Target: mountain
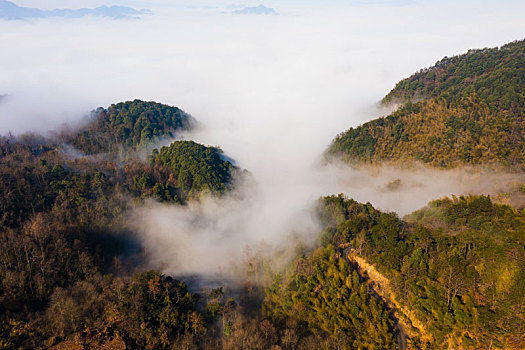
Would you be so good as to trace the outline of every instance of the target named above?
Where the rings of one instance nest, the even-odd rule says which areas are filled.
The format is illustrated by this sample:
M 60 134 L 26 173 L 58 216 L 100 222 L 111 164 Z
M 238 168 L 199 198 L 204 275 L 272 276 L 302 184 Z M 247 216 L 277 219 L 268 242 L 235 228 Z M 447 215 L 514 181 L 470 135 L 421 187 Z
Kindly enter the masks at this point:
M 92 112 L 87 124 L 79 130 L 74 132 L 64 132 L 61 136 L 64 142 L 87 154 L 119 152 L 122 148 L 135 150 L 148 145 L 161 138 L 166 137 L 173 138 L 177 132 L 190 129 L 194 123 L 193 118 L 178 108 L 155 102 L 149 102 L 137 100 L 110 105 L 107 109 L 100 107 Z
M 30 137 L 22 141 L 9 137 L 2 137 L 0 141 L 0 190 L 4 196 L 0 208 L 0 227 L 18 228 L 22 226 L 31 216 L 57 209 L 66 204 L 70 210 L 85 210 L 85 214 L 76 213 L 77 221 L 86 223 L 93 219 L 88 213 L 92 213 L 91 205 L 96 205 L 101 199 L 103 205 L 115 205 L 127 207 L 128 205 L 117 200 L 118 196 L 125 195 L 139 200 L 151 198 L 164 202 L 185 203 L 204 194 L 220 195 L 232 187 L 232 181 L 237 169 L 228 161 L 221 158 L 221 151 L 213 147 L 208 147 L 189 141 L 177 141 L 171 145 L 154 151 L 149 157 L 150 163 L 130 158 L 123 163 L 114 161 L 109 158 L 72 157 L 58 145 Z M 81 219 L 84 214 L 88 215 L 85 219 Z
M 517 41 L 498 48 L 478 50 L 471 50 L 463 55 L 441 60 L 433 67 L 425 69 L 402 81 L 383 99 L 382 104 L 398 103 L 402 106 L 389 116 L 376 119 L 342 133 L 334 139 L 327 153 L 339 156 L 350 162 L 380 163 L 386 162 L 410 163 L 415 161 L 438 167 L 454 167 L 467 164 L 471 165 L 484 164 L 522 169 L 525 164 L 525 41 Z
M 524 109 L 525 105 L 525 40 L 510 43 L 498 48 L 488 48 L 476 50 L 470 50 L 462 55 L 443 59 L 430 68 L 424 69 L 401 81 L 383 99 L 383 103 L 416 101 L 421 99 L 436 98 L 442 98 L 451 103 L 475 93 L 482 100 L 493 110 L 512 110 L 516 108 Z
M 0 137 L 0 189 L 4 197 L 0 209 L 0 227 L 16 228 L 22 226 L 31 214 L 45 213 L 58 207 L 74 198 L 82 203 L 82 209 L 74 204 L 70 209 L 92 212 L 89 206 L 96 205 L 102 196 L 104 205 L 126 205 L 117 200 L 117 196 L 124 195 L 140 200 L 151 198 L 164 202 L 185 203 L 204 194 L 220 195 L 231 188 L 233 176 L 237 169 L 232 163 L 224 158 L 220 149 L 201 145 L 191 141 L 176 141 L 169 146 L 156 149 L 148 156 L 149 162 L 143 161 L 133 156 L 132 151 L 124 161 L 114 153 L 129 149 L 133 150 L 146 144 L 151 145 L 158 137 L 174 137 L 174 132 L 187 129 L 194 119 L 179 109 L 158 103 L 135 100 L 111 105 L 108 109 L 100 108 L 93 113 L 90 122 L 81 129 L 71 133 L 63 133 L 50 140 L 37 135 L 23 135 L 19 137 Z M 83 218 L 83 214 L 76 213 L 77 219 Z M 88 216 L 86 222 L 93 219 Z
M 87 8 L 75 9 L 62 9 L 44 10 L 36 8 L 24 7 L 19 6 L 12 2 L 3 0 L 0 0 L 0 19 L 13 20 L 35 18 L 63 17 L 66 18 L 79 18 L 87 16 L 92 16 L 105 17 L 113 19 L 135 19 L 145 14 L 150 13 L 150 11 L 145 9 L 140 10 L 136 10 L 132 8 L 123 6 L 102 6 L 92 9 Z
M 204 316 L 198 295 L 191 293 L 185 283 L 154 271 L 145 271 L 141 266 L 141 248 L 133 231 L 126 223 L 131 210 L 147 200 L 183 205 L 204 195 L 220 195 L 232 188 L 236 168 L 224 157 L 218 148 L 201 145 L 191 141 L 177 141 L 150 154 L 147 161 L 131 157 L 116 162 L 110 153 L 123 148 L 137 147 L 188 127 L 192 118 L 177 108 L 156 103 L 136 100 L 114 104 L 106 109 L 98 108 L 86 126 L 70 134 L 62 134 L 50 139 L 39 135 L 0 136 L 0 245 L 5 251 L 0 260 L 0 347 L 8 349 L 48 347 L 76 348 L 82 339 L 93 348 L 108 347 L 155 348 L 175 343 L 194 327 L 204 327 Z M 63 137 L 87 152 L 110 152 L 103 155 L 84 155 L 63 144 Z M 102 326 L 103 331 L 92 332 Z
M 324 339 L 332 339 L 332 347 L 391 349 L 404 344 L 415 349 L 435 349 L 448 347 L 456 349 L 477 349 L 491 347 L 505 349 L 522 349 L 525 345 L 521 330 L 524 325 L 525 309 L 525 267 L 525 213 L 504 205 L 494 204 L 488 196 L 471 196 L 437 200 L 402 220 L 392 213 L 382 213 L 368 204 L 362 204 L 340 195 L 322 198 L 320 202 L 321 217 L 325 227 L 321 237 L 321 246 L 313 251 L 301 254 L 291 263 L 288 272 L 276 276 L 272 286 L 266 289 L 265 310 L 282 324 L 296 325 L 293 331 L 315 344 L 312 348 L 322 348 L 313 341 L 319 334 Z
M 192 141 L 176 141 L 167 147 L 163 147 L 158 151 L 154 150 L 151 157 L 153 165 L 168 166 L 177 182 L 178 186 L 183 190 L 191 194 L 204 192 L 218 194 L 222 193 L 230 187 L 233 173 L 234 167 L 230 162 L 222 157 L 222 151 L 216 148 L 203 146 Z
M 233 11 L 232 13 L 236 14 L 249 15 L 276 15 L 278 14 L 276 10 L 272 8 L 267 7 L 263 5 L 258 5 L 260 6 L 250 7 L 244 7 L 244 8 Z

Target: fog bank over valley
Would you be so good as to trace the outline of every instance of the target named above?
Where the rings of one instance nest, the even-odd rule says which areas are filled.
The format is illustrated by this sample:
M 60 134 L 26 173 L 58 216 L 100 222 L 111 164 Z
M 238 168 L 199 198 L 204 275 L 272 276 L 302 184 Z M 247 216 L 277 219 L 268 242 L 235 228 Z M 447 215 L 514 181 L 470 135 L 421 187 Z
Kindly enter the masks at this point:
M 208 145 L 218 146 L 242 168 L 250 172 L 249 179 L 221 198 L 209 198 L 183 206 L 149 202 L 130 213 L 130 225 L 138 231 L 151 265 L 171 274 L 191 274 L 225 272 L 248 251 L 284 249 L 302 241 L 312 245 L 320 228 L 314 213 L 317 199 L 321 196 L 342 193 L 361 202 L 370 202 L 379 209 L 405 215 L 442 196 L 472 193 L 495 194 L 508 189 L 523 178 L 482 169 L 432 170 L 425 168 L 401 170 L 385 166 L 373 169 L 355 168 L 339 163 L 323 164 L 323 153 L 337 133 L 389 112 L 376 104 L 401 79 L 445 56 L 461 53 L 473 47 L 492 47 L 517 39 L 516 32 L 525 35 L 525 26 L 521 14 L 525 12 L 525 4 L 513 1 L 501 8 L 496 1 L 475 10 L 469 5 L 419 1 L 394 6 L 389 2 L 356 2 L 346 7 L 335 1 L 325 6 L 313 2 L 299 8 L 294 1 L 270 1 L 264 4 L 278 12 L 278 16 L 250 16 L 231 13 L 230 4 L 200 2 L 192 8 L 187 1 L 173 6 L 160 1 L 149 7 L 153 13 L 137 21 L 116 21 L 90 18 L 19 21 L 0 21 L 0 65 L 3 69 L 0 81 L 0 133 L 47 132 L 65 124 L 78 125 L 92 108 L 137 98 L 176 105 L 197 119 L 203 127 L 183 137 Z M 141 8 L 144 2 L 134 1 L 128 5 Z M 25 0 L 20 5 L 37 7 Z M 92 7 L 104 4 L 94 1 Z

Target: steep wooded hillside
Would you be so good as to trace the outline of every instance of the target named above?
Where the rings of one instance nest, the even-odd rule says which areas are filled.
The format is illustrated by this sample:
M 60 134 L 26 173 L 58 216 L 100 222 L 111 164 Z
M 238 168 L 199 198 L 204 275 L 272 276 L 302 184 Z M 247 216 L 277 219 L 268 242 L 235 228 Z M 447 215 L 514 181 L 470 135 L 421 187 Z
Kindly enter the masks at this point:
M 370 264 L 388 279 L 396 300 L 403 310 L 393 310 L 398 317 L 412 320 L 414 328 L 408 330 L 414 334 L 408 341 L 411 348 L 436 348 L 447 347 L 467 349 L 492 348 L 520 349 L 525 346 L 523 331 L 525 324 L 525 268 L 525 213 L 504 205 L 494 204 L 488 196 L 471 196 L 437 200 L 402 220 L 392 213 L 381 213 L 368 204 L 361 204 L 340 195 L 323 198 L 321 209 L 322 217 L 326 226 L 322 238 L 322 244 L 327 247 L 350 243 L 353 254 Z M 286 304 L 292 310 L 300 310 L 304 307 L 320 310 L 297 297 Z M 315 277 L 317 269 L 306 269 L 302 268 L 288 279 L 295 282 L 304 273 Z M 316 291 L 321 292 L 325 288 L 322 280 L 318 279 Z M 411 314 L 403 315 L 408 309 Z M 333 293 L 341 292 L 336 288 Z M 271 301 L 275 297 L 270 293 Z
M 488 48 L 469 51 L 462 55 L 442 59 L 432 67 L 421 70 L 410 77 L 399 82 L 394 89 L 385 96 L 382 102 L 387 103 L 395 102 L 400 103 L 435 97 L 441 97 L 450 102 L 455 102 L 474 93 L 487 103 L 491 109 L 508 110 L 525 107 L 525 40 L 510 43 L 498 48 Z
M 383 103 L 402 103 L 401 107 L 389 116 L 376 119 L 342 133 L 335 138 L 327 153 L 355 163 L 373 163 L 390 162 L 406 164 L 416 161 L 438 167 L 451 167 L 480 164 L 521 169 L 525 166 L 525 41 L 519 41 L 495 49 L 472 50 L 463 55 L 444 59 L 432 67 L 421 71 L 402 81 L 384 98 Z
M 87 154 L 106 153 L 116 152 L 125 149 L 137 149 L 162 137 L 173 137 L 176 132 L 189 129 L 194 119 L 178 108 L 155 102 L 147 102 L 139 100 L 135 100 L 113 104 L 107 108 L 99 108 L 93 111 L 89 122 L 77 132 L 63 135 L 64 140 L 74 147 Z
M 185 284 L 154 271 L 134 274 L 135 269 L 141 269 L 140 244 L 131 228 L 125 223 L 130 210 L 149 198 L 164 202 L 183 204 L 204 194 L 219 195 L 231 188 L 235 167 L 221 156 L 219 149 L 187 141 L 178 141 L 151 154 L 148 162 L 137 158 L 115 161 L 111 155 L 86 156 L 77 154 L 58 140 L 30 134 L 17 137 L 11 136 L 0 137 L 0 248 L 0 348 L 10 349 L 48 347 L 62 341 L 65 348 L 79 346 L 79 342 L 94 349 L 113 342 L 122 343 L 132 348 L 156 348 L 179 342 L 187 332 L 192 340 L 204 329 L 205 315 L 197 309 L 198 297 L 189 292 Z M 100 110 L 95 121 L 73 137 L 86 152 L 113 152 L 121 147 L 130 149 L 154 140 L 154 136 L 164 135 L 187 126 L 186 116 L 178 109 L 158 104 L 136 101 L 113 105 L 107 110 Z M 131 265 L 122 261 L 132 256 L 135 262 Z M 108 272 L 116 272 L 120 277 L 115 277 Z

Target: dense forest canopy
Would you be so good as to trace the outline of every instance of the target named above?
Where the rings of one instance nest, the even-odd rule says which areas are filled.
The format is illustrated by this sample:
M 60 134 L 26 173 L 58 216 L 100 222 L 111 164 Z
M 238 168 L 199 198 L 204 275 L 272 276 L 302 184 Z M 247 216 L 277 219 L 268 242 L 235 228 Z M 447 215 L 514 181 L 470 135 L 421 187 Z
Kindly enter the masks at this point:
M 174 141 L 170 146 L 161 148 L 160 151 L 155 149 L 152 154 L 151 159 L 152 164 L 169 168 L 181 189 L 188 192 L 190 194 L 202 192 L 221 193 L 225 191 L 231 183 L 234 166 L 222 156 L 222 151 L 217 148 L 203 146 L 192 141 Z
M 395 214 L 378 212 L 369 204 L 361 204 L 340 195 L 322 198 L 322 218 L 326 225 L 322 238 L 325 246 L 344 246 L 347 242 L 351 243 L 350 256 L 354 255 L 357 262 L 372 264 L 384 279 L 371 279 L 379 290 L 386 294 L 397 318 L 402 321 L 413 347 L 430 349 L 446 347 L 469 349 L 491 347 L 520 349 L 525 346 L 523 334 L 525 323 L 525 213 L 504 205 L 495 204 L 487 196 L 472 196 L 440 199 L 432 202 L 426 207 L 401 220 Z M 296 272 L 292 280 L 300 276 L 300 272 Z M 296 298 L 292 304 L 300 302 Z
M 324 346 L 357 349 L 396 349 L 394 322 L 391 314 L 382 301 L 370 293 L 367 281 L 358 274 L 358 269 L 354 264 L 350 264 L 336 252 L 329 244 L 326 248 L 322 247 L 296 260 L 293 268 L 286 277 L 278 276 L 272 286 L 266 290 L 265 311 L 277 324 L 294 325 L 293 331 L 303 343 L 310 344 L 305 348 L 316 348 L 316 337 L 323 339 Z
M 480 97 L 493 110 L 509 110 L 515 108 L 523 109 L 525 105 L 525 40 L 510 43 L 498 48 L 489 48 L 474 50 L 469 50 L 466 54 L 443 59 L 430 68 L 424 69 L 408 78 L 401 81 L 383 99 L 382 103 L 390 103 L 394 102 L 401 103 L 434 97 L 442 97 L 449 103 L 457 101 L 474 93 Z
M 171 146 L 156 150 L 150 155 L 150 163 L 131 158 L 124 164 L 104 159 L 98 160 L 85 157 L 72 159 L 65 154 L 54 144 L 42 144 L 32 145 L 26 142 L 20 143 L 13 138 L 0 138 L 0 186 L 4 199 L 0 204 L 0 224 L 9 227 L 18 227 L 32 214 L 47 211 L 60 206 L 65 202 L 75 201 L 75 204 L 88 205 L 109 197 L 129 195 L 137 199 L 154 198 L 159 201 L 181 203 L 205 193 L 220 195 L 232 186 L 234 173 L 236 169 L 229 161 L 223 160 L 217 148 L 204 146 L 190 141 L 176 141 Z
M 124 341 L 128 346 L 157 348 L 193 332 L 203 320 L 196 308 L 197 296 L 189 293 L 185 285 L 155 272 L 132 275 L 137 266 L 127 266 L 120 258 L 140 253 L 139 243 L 135 235 L 125 223 L 127 211 L 149 198 L 159 201 L 182 205 L 205 194 L 219 196 L 232 187 L 236 168 L 223 158 L 219 149 L 201 145 L 191 141 L 178 141 L 151 154 L 146 161 L 131 157 L 117 162 L 110 152 L 120 152 L 118 145 L 131 148 L 154 140 L 153 136 L 164 135 L 188 126 L 189 118 L 178 109 L 155 103 L 136 101 L 111 105 L 108 110 L 100 110 L 94 123 L 79 131 L 75 139 L 85 152 L 107 152 L 103 157 L 70 156 L 70 147 L 63 146 L 61 138 L 48 138 L 32 134 L 0 137 L 0 244 L 2 248 L 0 274 L 0 348 L 31 348 L 45 344 L 52 345 L 74 333 L 83 332 L 95 348 L 108 341 Z M 120 277 L 111 276 L 108 272 L 116 272 Z M 100 327 L 106 329 L 104 334 L 99 333 Z
M 274 346 L 284 349 L 340 348 L 351 349 L 396 349 L 402 341 L 410 348 L 439 348 L 450 345 L 455 348 L 474 349 L 489 346 L 500 348 L 519 349 L 525 345 L 522 332 L 525 326 L 525 213 L 504 205 L 494 204 L 488 196 L 471 196 L 436 200 L 402 220 L 392 213 L 383 213 L 374 208 L 339 195 L 322 198 L 319 203 L 319 216 L 324 228 L 319 234 L 320 247 L 296 250 L 296 256 L 284 272 L 265 270 L 265 260 L 254 262 L 237 301 L 226 298 L 222 289 L 213 290 L 208 295 L 190 293 L 185 284 L 153 271 L 115 277 L 107 273 L 107 260 L 114 259 L 119 241 L 114 235 L 119 226 L 113 214 L 92 216 L 90 225 L 81 225 L 89 206 L 79 211 L 75 204 L 34 215 L 20 230 L 6 228 L 2 235 L 2 246 L 9 248 L 2 255 L 2 296 L 1 344 L 6 348 L 31 347 L 41 344 L 68 346 L 81 344 L 90 348 L 111 344 L 150 348 L 188 347 L 193 348 L 235 348 L 264 349 Z M 103 208 L 109 198 L 94 204 Z M 259 285 L 250 282 L 257 274 Z M 365 265 L 375 266 L 372 274 Z M 95 234 L 93 227 L 97 222 L 99 232 Z
M 525 41 L 519 41 L 494 49 L 472 50 L 463 55 L 444 59 L 432 67 L 421 71 L 402 81 L 383 99 L 383 103 L 402 103 L 401 107 L 389 116 L 376 119 L 342 133 L 335 138 L 327 154 L 342 156 L 346 161 L 378 164 L 385 161 L 407 163 L 416 161 L 439 167 L 453 167 L 478 164 L 509 167 L 513 169 L 522 169 L 525 165 Z
M 147 102 L 139 100 L 135 100 L 113 104 L 106 109 L 100 108 L 93 111 L 89 123 L 78 131 L 70 134 L 63 134 L 65 141 L 86 154 L 106 153 L 118 151 L 122 147 L 126 148 L 137 149 L 150 143 L 162 137 L 173 137 L 176 132 L 189 129 L 194 122 L 193 118 L 178 108 L 155 102 Z

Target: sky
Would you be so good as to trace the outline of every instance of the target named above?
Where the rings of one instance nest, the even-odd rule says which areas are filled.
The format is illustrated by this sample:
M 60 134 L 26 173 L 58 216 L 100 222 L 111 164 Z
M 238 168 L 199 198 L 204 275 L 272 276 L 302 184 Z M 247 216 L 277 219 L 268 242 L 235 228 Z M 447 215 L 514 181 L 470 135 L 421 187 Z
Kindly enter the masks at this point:
M 463 53 L 472 48 L 494 47 L 525 38 L 525 1 L 465 1 L 387 0 L 361 1 L 311 0 L 249 1 L 161 0 L 153 1 L 17 0 L 17 5 L 50 9 L 58 7 L 79 8 L 113 4 L 152 9 L 152 13 L 139 20 L 114 20 L 98 18 L 0 21 L 0 95 L 9 95 L 0 101 L 0 133 L 45 132 L 67 123 L 74 125 L 94 108 L 137 98 L 179 106 L 206 126 L 203 130 L 187 137 L 209 145 L 219 146 L 242 167 L 252 172 L 257 186 L 238 190 L 250 193 L 249 199 L 227 198 L 220 203 L 210 200 L 195 208 L 159 207 L 155 204 L 139 209 L 138 217 L 150 218 L 140 224 L 145 243 L 166 264 L 168 272 L 180 271 L 179 259 L 168 261 L 185 236 L 197 250 L 185 252 L 195 258 L 195 264 L 185 265 L 186 272 L 201 272 L 221 264 L 205 259 L 217 251 L 217 240 L 224 244 L 223 258 L 241 255 L 244 246 L 260 241 L 282 242 L 293 229 L 308 237 L 318 227 L 308 214 L 318 196 L 342 192 L 363 202 L 370 201 L 382 210 L 392 210 L 404 215 L 443 195 L 488 191 L 487 181 L 495 182 L 495 177 L 453 173 L 421 171 L 409 174 L 392 169 L 382 169 L 369 173 L 336 165 L 320 168 L 318 162 L 333 137 L 346 129 L 387 113 L 376 104 L 400 80 L 444 57 Z M 247 16 L 228 13 L 237 5 L 255 6 L 261 4 L 274 8 L 279 16 Z M 402 193 L 386 193 L 383 185 L 400 177 L 409 185 Z M 207 224 L 194 227 L 195 218 Z

